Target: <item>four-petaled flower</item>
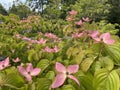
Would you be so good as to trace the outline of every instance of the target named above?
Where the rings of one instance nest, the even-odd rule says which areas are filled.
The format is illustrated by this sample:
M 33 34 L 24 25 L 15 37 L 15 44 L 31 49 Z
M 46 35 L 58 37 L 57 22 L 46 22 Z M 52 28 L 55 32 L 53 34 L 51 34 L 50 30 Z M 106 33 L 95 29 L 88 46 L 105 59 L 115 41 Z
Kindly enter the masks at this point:
M 21 61 L 20 60 L 17 56 L 17 58 L 12 60 L 12 61 L 16 63 Z
M 108 44 L 112 44 L 116 41 L 112 39 L 111 40 L 111 36 L 110 33 L 104 33 L 100 35 L 99 34 L 98 32 L 95 32 L 91 35 L 92 37 L 96 42 L 97 43 L 105 42 L 103 43 Z
M 78 72 L 79 66 L 80 65 L 70 65 L 67 67 L 66 67 L 62 64 L 58 62 L 56 62 L 56 67 L 55 67 L 58 72 L 58 73 L 54 81 L 51 86 L 51 88 L 56 88 L 61 86 L 65 81 L 67 77 L 73 80 L 79 85 L 80 85 L 79 81 L 78 80 L 75 76 L 71 75 L 73 74 L 77 72 Z
M 76 15 L 77 13 L 77 11 L 73 10 L 72 10 L 68 13 L 71 15 Z
M 32 76 L 36 76 L 40 73 L 41 69 L 39 68 L 33 68 L 32 64 L 30 63 L 29 62 L 27 66 L 26 69 L 22 63 L 19 67 L 18 65 L 18 70 L 22 76 L 23 75 L 26 79 L 27 81 L 31 81 L 32 80 Z
M 81 20 L 77 22 L 75 22 L 75 24 L 81 26 L 79 25 L 83 25 L 83 24 L 82 20 Z
M 9 58 L 8 56 L 5 60 L 1 61 L 0 62 L 0 70 L 2 70 L 9 66 L 10 66 L 9 63 Z

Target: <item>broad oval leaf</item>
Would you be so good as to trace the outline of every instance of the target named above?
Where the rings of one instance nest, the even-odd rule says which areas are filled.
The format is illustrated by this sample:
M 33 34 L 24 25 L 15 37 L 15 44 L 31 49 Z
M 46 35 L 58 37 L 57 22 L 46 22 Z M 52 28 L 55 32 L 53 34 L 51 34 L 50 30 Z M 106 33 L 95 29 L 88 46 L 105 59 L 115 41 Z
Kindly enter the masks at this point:
M 109 71 L 106 69 L 103 69 L 96 71 L 95 76 L 93 81 L 93 85 L 95 90 L 119 90 L 120 84 L 118 83 L 120 83 L 118 74 L 117 73 L 115 70 L 111 71 Z

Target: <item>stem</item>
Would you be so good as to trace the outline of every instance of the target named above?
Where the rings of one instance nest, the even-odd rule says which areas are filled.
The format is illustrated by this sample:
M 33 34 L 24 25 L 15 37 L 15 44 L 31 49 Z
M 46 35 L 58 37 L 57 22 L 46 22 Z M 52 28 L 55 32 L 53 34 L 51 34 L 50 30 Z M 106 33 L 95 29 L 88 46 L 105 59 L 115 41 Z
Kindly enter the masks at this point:
M 101 54 L 103 45 L 101 44 L 99 48 L 99 52 L 97 57 L 99 58 L 100 54 Z

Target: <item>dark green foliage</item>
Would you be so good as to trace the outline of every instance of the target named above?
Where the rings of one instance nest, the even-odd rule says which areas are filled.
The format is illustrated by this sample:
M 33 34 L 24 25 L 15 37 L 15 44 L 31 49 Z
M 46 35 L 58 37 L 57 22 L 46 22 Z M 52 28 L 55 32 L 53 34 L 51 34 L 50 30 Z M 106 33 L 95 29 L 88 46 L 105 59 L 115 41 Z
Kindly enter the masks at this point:
M 5 9 L 2 5 L 1 3 L 0 5 L 0 14 L 4 15 L 8 15 L 7 11 Z

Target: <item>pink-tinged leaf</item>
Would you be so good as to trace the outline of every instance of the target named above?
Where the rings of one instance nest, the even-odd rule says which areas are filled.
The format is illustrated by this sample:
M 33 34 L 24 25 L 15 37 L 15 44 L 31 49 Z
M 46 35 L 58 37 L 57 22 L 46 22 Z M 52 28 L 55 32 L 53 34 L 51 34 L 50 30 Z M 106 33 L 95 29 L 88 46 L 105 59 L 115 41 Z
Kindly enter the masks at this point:
M 57 75 L 54 81 L 51 86 L 53 88 L 57 88 L 61 86 L 62 84 L 63 86 L 63 82 L 64 83 L 66 78 L 66 74 L 60 73 L 58 74 Z
M 31 76 L 35 76 L 39 74 L 41 70 L 40 68 L 36 68 L 32 70 L 31 69 L 30 74 Z
M 67 72 L 70 74 L 72 74 L 78 72 L 79 66 L 80 65 L 69 65 L 67 68 Z
M 62 64 L 58 62 L 56 62 L 56 67 L 55 67 L 58 72 L 66 73 L 66 67 Z
M 29 74 L 28 73 L 22 65 L 21 65 L 19 66 L 18 67 L 18 71 L 19 71 L 21 75 L 25 76 Z
M 27 81 L 31 81 L 32 80 L 32 76 L 28 74 L 25 76 L 25 77 Z
M 72 75 L 68 75 L 69 78 L 73 80 L 80 86 L 80 84 L 77 78 Z
M 8 67 L 9 65 L 9 57 L 7 57 L 4 61 L 4 67 Z
M 28 66 L 26 67 L 26 71 L 29 72 L 33 70 L 33 67 L 31 63 L 28 63 Z

